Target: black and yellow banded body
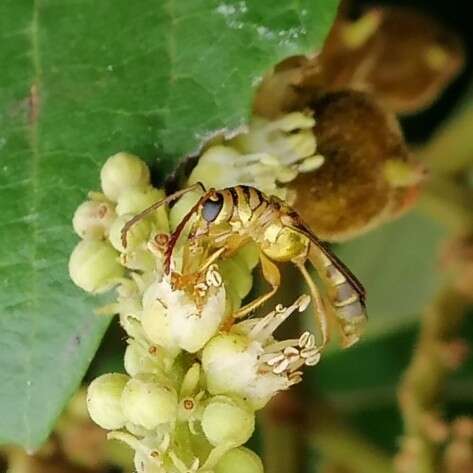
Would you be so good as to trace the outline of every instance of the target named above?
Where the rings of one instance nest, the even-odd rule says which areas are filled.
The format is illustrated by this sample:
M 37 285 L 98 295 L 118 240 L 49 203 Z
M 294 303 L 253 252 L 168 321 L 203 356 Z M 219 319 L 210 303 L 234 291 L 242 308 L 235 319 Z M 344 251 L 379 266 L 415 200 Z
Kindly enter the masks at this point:
M 363 286 L 341 261 L 318 239 L 302 220 L 296 211 L 277 197 L 267 195 L 253 187 L 241 185 L 218 190 L 212 189 L 206 191 L 181 221 L 171 236 L 166 256 L 165 271 L 170 273 L 174 249 L 185 227 L 191 226 L 186 236 L 190 245 L 197 245 L 210 249 L 210 253 L 218 251 L 218 257 L 226 258 L 251 240 L 255 242 L 260 249 L 263 275 L 272 286 L 272 291 L 258 300 L 258 304 L 266 301 L 280 285 L 280 277 L 277 262 L 292 262 L 300 269 L 310 288 L 321 329 L 324 345 L 328 338 L 329 321 L 322 318 L 334 318 L 340 329 L 344 346 L 348 346 L 357 341 L 366 320 L 365 293 Z M 322 298 L 316 285 L 305 268 L 307 260 L 314 266 L 325 288 Z M 253 303 L 243 313 L 255 308 L 257 304 Z

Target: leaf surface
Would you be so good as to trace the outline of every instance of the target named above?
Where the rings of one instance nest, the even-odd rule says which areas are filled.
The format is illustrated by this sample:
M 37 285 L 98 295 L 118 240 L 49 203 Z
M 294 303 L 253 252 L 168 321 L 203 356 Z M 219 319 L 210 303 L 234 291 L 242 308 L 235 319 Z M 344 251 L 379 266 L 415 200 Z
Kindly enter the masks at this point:
M 319 49 L 335 14 L 338 0 L 295 0 L 281 3 L 268 0 L 235 1 L 193 0 L 100 0 L 3 0 L 0 4 L 0 227 L 0 443 L 16 443 L 33 451 L 46 439 L 59 412 L 81 379 L 110 320 L 93 315 L 94 302 L 68 282 L 67 260 L 75 242 L 70 223 L 73 212 L 90 189 L 98 188 L 99 169 L 106 157 L 124 149 L 152 161 L 158 159 L 157 167 L 161 177 L 175 167 L 177 159 L 196 148 L 202 138 L 216 129 L 238 127 L 247 120 L 253 91 L 264 71 L 286 56 L 310 52 Z

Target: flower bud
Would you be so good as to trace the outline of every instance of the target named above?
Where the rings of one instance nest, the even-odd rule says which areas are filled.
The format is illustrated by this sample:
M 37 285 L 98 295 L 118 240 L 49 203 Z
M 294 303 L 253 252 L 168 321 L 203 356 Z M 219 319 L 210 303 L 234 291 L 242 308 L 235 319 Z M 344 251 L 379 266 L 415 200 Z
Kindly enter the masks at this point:
M 239 260 L 244 262 L 246 266 L 250 271 L 255 268 L 259 261 L 260 251 L 255 242 L 250 242 L 245 245 L 236 253 L 235 258 Z
M 191 174 L 188 181 L 189 185 L 201 182 L 207 187 L 223 188 L 233 184 L 235 179 L 238 179 L 236 174 L 234 178 L 228 175 L 235 173 L 234 169 L 234 164 L 240 157 L 240 153 L 231 147 L 220 145 L 215 145 L 206 150 L 199 159 L 198 165 L 194 169 Z
M 113 206 L 109 202 L 89 201 L 85 201 L 75 211 L 72 222 L 74 230 L 82 239 L 103 239 L 107 236 L 109 229 L 113 222 L 116 216 Z
M 143 451 L 137 450 L 134 456 L 134 461 L 135 469 L 137 473 L 163 473 L 163 469 L 160 463 L 154 462 L 151 460 L 150 455 Z
M 215 473 L 264 473 L 263 463 L 260 458 L 256 453 L 245 447 L 238 447 L 230 450 L 224 454 L 215 467 Z
M 129 421 L 135 424 L 140 425 L 148 429 L 154 429 L 160 424 L 170 422 L 176 419 L 178 399 L 177 395 L 173 388 L 160 383 L 157 377 L 153 375 L 148 374 L 146 375 L 138 375 L 127 383 L 123 392 L 121 399 L 121 403 L 124 414 Z
M 138 214 L 152 205 L 165 197 L 164 191 L 149 186 L 147 187 L 140 187 L 130 188 L 122 192 L 119 197 L 117 203 L 116 211 L 118 215 L 133 214 Z M 166 208 L 163 206 L 150 215 L 149 220 L 156 222 L 157 226 L 161 232 L 167 232 L 169 229 L 168 225 Z
M 124 269 L 119 262 L 119 255 L 111 246 L 108 242 L 93 240 L 82 240 L 74 249 L 69 260 L 69 273 L 72 280 L 77 286 L 90 293 L 99 293 L 104 292 L 112 287 L 124 273 Z
M 210 400 L 202 415 L 202 427 L 205 434 L 210 443 L 215 446 L 223 444 L 237 446 L 244 444 L 251 436 L 254 430 L 255 424 L 255 417 L 254 413 L 244 401 L 224 396 L 216 396 Z
M 127 420 L 123 412 L 121 405 L 121 399 L 122 393 L 129 379 L 126 375 L 115 373 L 103 375 L 96 379 L 89 385 L 87 393 L 87 405 L 90 416 L 94 422 L 104 429 L 114 430 L 122 428 L 125 424 Z
M 162 362 L 163 355 L 162 348 L 151 345 L 147 348 L 137 341 L 132 339 L 130 340 L 125 352 L 124 361 L 124 366 L 127 373 L 131 376 L 135 376 L 142 373 L 157 373 L 161 374 L 163 369 Z
M 149 185 L 150 179 L 149 169 L 145 162 L 136 156 L 125 152 L 121 152 L 112 156 L 106 161 L 101 170 L 101 184 L 104 194 L 111 200 L 116 202 L 120 195 L 126 190 L 132 187 L 144 187 Z
M 114 248 L 123 254 L 125 251 L 135 249 L 140 245 L 144 246 L 148 240 L 151 232 L 151 224 L 146 218 L 138 222 L 129 229 L 126 240 L 127 245 L 126 250 L 123 246 L 122 239 L 122 230 L 124 226 L 133 216 L 133 214 L 125 214 L 119 216 L 112 225 L 110 229 L 109 239 Z
M 202 354 L 202 367 L 206 376 L 208 391 L 213 394 L 240 392 L 246 388 L 254 380 L 258 351 L 256 348 L 250 350 L 250 341 L 247 336 L 231 333 L 224 333 L 216 336 L 211 339 L 204 348 Z M 229 361 L 232 367 L 239 366 L 238 370 L 228 369 Z
M 163 304 L 160 301 L 156 300 L 150 303 L 145 304 L 141 318 L 141 322 L 146 336 L 154 343 L 168 349 L 174 349 L 176 346 L 174 338 L 171 332 L 170 324 L 167 316 L 167 312 Z
M 169 219 L 171 230 L 175 230 L 177 226 L 182 220 L 183 218 L 196 203 L 201 196 L 203 191 L 198 190 L 194 190 L 196 191 L 189 192 L 183 195 L 169 211 Z M 190 180 L 188 184 L 191 184 Z
M 242 299 L 248 294 L 252 286 L 253 279 L 250 271 L 246 266 L 244 262 L 234 258 L 220 261 L 218 266 L 225 283 L 227 289 L 229 286 L 234 289 L 239 298 Z

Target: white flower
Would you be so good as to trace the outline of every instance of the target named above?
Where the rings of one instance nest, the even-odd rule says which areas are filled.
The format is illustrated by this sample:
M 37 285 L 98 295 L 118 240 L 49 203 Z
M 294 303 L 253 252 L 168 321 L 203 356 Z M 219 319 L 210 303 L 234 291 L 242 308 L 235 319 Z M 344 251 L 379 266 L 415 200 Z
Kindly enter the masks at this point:
M 273 331 L 296 310 L 304 311 L 310 301 L 309 296 L 301 296 L 294 304 L 287 308 L 279 306 L 264 318 L 246 320 L 235 325 L 230 332 L 217 335 L 209 341 L 202 352 L 202 366 L 206 376 L 208 391 L 213 394 L 234 394 L 248 400 L 257 410 L 262 407 L 278 392 L 284 390 L 301 381 L 302 373 L 299 369 L 304 365 L 314 365 L 319 361 L 320 355 L 314 336 L 306 332 L 298 339 L 275 341 L 272 336 Z
M 310 116 L 299 112 L 292 112 L 273 122 L 256 116 L 250 124 L 248 133 L 242 134 L 223 145 L 214 145 L 202 154 L 189 179 L 189 185 L 200 182 L 209 187 L 220 188 L 244 184 L 256 187 L 266 193 L 286 198 L 287 192 L 283 185 L 294 179 L 299 173 L 313 171 L 322 165 L 324 160 L 321 155 L 316 154 L 316 141 L 312 129 L 315 123 L 314 119 Z
M 145 333 L 151 341 L 169 349 L 178 347 L 190 353 L 194 353 L 201 349 L 210 338 L 215 334 L 225 317 L 225 291 L 223 282 L 216 266 L 212 264 L 206 272 L 204 282 L 200 282 L 193 289 L 196 293 L 192 295 L 182 289 L 175 289 L 171 283 L 170 278 L 166 277 L 150 286 L 146 291 L 143 298 L 143 307 L 142 322 Z

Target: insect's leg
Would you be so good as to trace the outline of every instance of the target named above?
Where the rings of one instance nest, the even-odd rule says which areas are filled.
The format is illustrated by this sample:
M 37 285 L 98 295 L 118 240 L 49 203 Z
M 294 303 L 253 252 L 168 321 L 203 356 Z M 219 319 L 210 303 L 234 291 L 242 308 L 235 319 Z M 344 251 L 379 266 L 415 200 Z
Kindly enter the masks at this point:
M 208 258 L 199 269 L 198 271 L 200 272 L 204 272 L 211 265 L 226 251 L 226 247 L 222 247 L 211 254 Z
M 362 298 L 345 274 L 338 268 L 334 264 L 327 256 L 316 247 L 312 246 L 309 251 L 308 259 L 315 268 L 327 287 L 327 298 L 330 303 L 330 314 L 338 327 L 342 338 L 341 343 L 342 347 L 346 348 L 352 345 L 358 341 L 366 323 L 366 312 Z
M 138 214 L 128 221 L 123 227 L 121 233 L 122 243 L 125 249 L 127 245 L 127 236 L 132 226 L 163 205 L 168 204 L 176 200 L 186 193 L 193 191 L 199 188 L 205 190 L 202 184 L 199 182 L 185 189 L 178 191 L 155 203 Z
M 271 290 L 239 309 L 233 316 L 233 318 L 240 318 L 245 316 L 256 309 L 273 296 L 279 287 L 281 278 L 279 268 L 268 257 L 261 253 L 260 256 L 261 266 L 264 279 L 272 286 Z
M 306 282 L 312 295 L 315 318 L 318 322 L 322 340 L 321 341 L 321 349 L 328 343 L 329 337 L 329 316 L 323 299 L 318 289 L 311 276 L 304 265 L 304 261 L 298 259 L 294 259 L 293 262 L 300 271 Z

